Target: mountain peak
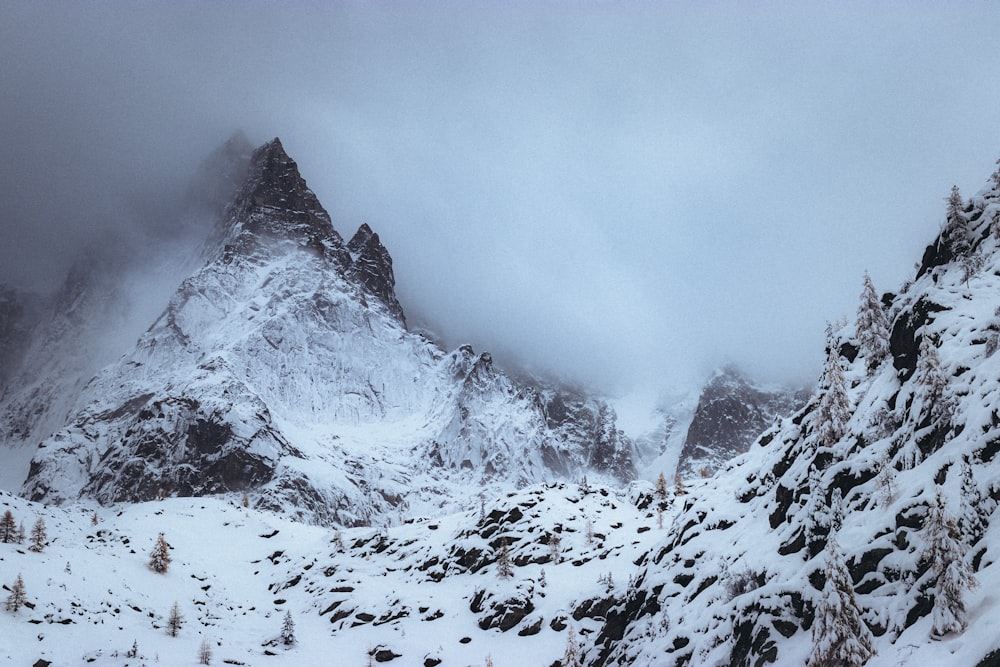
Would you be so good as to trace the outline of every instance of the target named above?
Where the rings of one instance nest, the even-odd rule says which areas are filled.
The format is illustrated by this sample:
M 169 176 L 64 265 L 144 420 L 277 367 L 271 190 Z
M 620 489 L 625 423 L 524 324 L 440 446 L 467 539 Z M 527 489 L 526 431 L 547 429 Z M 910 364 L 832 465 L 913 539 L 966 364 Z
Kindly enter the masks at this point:
M 342 238 L 333 227 L 330 217 L 299 172 L 297 164 L 286 152 L 278 137 L 255 149 L 250 160 L 250 165 L 245 181 L 228 211 L 226 245 L 242 252 L 252 252 L 260 248 L 260 242 L 264 239 L 293 241 L 329 255 L 343 266 L 348 262 Z
M 396 318 L 405 325 L 405 318 L 401 307 L 397 300 L 394 291 L 395 281 L 391 257 L 381 242 L 377 233 L 373 232 L 367 224 L 362 224 L 348 244 L 347 248 L 352 260 L 348 273 L 367 291 L 379 298 Z

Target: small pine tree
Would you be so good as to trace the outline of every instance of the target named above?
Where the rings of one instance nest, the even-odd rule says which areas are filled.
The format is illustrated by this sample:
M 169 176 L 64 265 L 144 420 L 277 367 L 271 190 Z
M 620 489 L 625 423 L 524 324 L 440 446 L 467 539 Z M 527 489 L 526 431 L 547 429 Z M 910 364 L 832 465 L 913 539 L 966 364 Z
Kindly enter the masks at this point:
M 871 633 L 861 617 L 861 609 L 857 602 L 848 571 L 835 534 L 831 533 L 827 541 L 824 569 L 825 583 L 816 608 L 815 618 L 812 628 L 813 649 L 807 661 L 807 667 L 862 667 L 875 652 Z
M 139 648 L 138 650 L 137 640 L 134 640 L 132 646 L 126 653 L 126 658 L 137 658 L 138 656 Z
M 6 543 L 10 543 L 15 541 L 17 530 L 17 523 L 14 516 L 10 510 L 6 510 L 0 519 L 0 542 Z
M 95 526 L 98 525 L 99 521 L 99 516 L 96 510 L 95 510 L 92 515 L 91 520 L 91 524 Z
M 501 542 L 497 557 L 497 578 L 506 579 L 513 577 L 513 572 L 507 542 L 504 537 Z
M 23 543 L 26 537 L 26 533 L 24 527 L 23 520 L 18 526 L 14 541 L 19 544 Z
M 548 543 L 550 560 L 555 564 L 559 564 L 561 557 L 561 538 L 558 533 L 551 533 L 548 538 Z
M 926 547 L 921 557 L 928 565 L 934 588 L 934 604 L 931 637 L 940 637 L 952 632 L 961 633 L 966 626 L 965 592 L 974 588 L 977 584 L 972 568 L 967 562 L 957 524 L 947 513 L 943 496 L 939 488 L 929 511 L 923 529 Z
M 679 496 L 686 495 L 687 491 L 683 481 L 679 473 L 676 473 L 674 480 L 674 495 Z
M 655 494 L 661 501 L 665 501 L 667 497 L 667 482 L 664 473 L 661 471 L 659 474 L 656 485 Z
M 32 527 L 29 550 L 38 553 L 43 552 L 47 539 L 47 534 L 45 524 L 43 519 L 40 516 Z
M 345 546 L 342 534 L 338 529 L 334 534 L 332 541 L 333 545 L 337 552 L 341 553 L 345 550 Z
M 820 400 L 818 412 L 818 423 L 819 444 L 826 446 L 833 446 L 843 437 L 847 430 L 847 425 L 851 415 L 851 405 L 847 394 L 845 380 L 838 353 L 831 344 L 823 378 L 823 390 Z
M 963 258 L 969 254 L 971 247 L 969 236 L 969 224 L 964 212 L 964 204 L 958 186 L 954 185 L 947 200 L 947 210 L 945 226 L 941 235 L 942 240 L 947 246 L 953 258 Z
M 286 646 L 290 646 L 296 643 L 294 632 L 295 625 L 290 610 L 287 611 L 282 624 L 280 635 L 281 642 Z
M 658 529 L 663 529 L 663 515 L 664 513 L 663 508 L 659 507 L 657 509 L 657 525 Z
M 171 607 L 167 622 L 167 628 L 168 634 L 172 637 L 176 637 L 184 622 L 184 618 L 180 610 L 179 604 L 175 601 Z
M 570 625 L 567 631 L 567 638 L 564 653 L 561 663 L 563 667 L 583 667 L 581 660 L 579 645 L 576 632 L 574 627 Z
M 21 607 L 25 604 L 26 600 L 25 585 L 21 574 L 19 573 L 14 583 L 10 588 L 10 593 L 6 601 L 6 609 L 13 613 L 17 613 Z
M 149 566 L 154 572 L 163 574 L 167 572 L 171 559 L 169 552 L 170 547 L 166 541 L 163 533 L 159 533 L 156 543 L 150 557 Z
M 946 395 L 947 379 L 936 347 L 926 334 L 922 339 L 920 347 L 920 352 L 915 372 L 916 380 L 920 386 L 924 387 L 925 395 L 923 406 L 927 406 L 933 419 L 938 422 L 950 422 L 953 412 L 953 408 L 950 398 Z
M 242 495 L 241 504 L 243 508 L 249 508 L 250 506 L 250 500 L 248 495 L 245 491 Z
M 485 667 L 494 667 L 494 664 L 492 659 L 490 655 L 487 655 L 485 661 Z
M 866 270 L 863 280 L 863 286 L 857 315 L 856 334 L 862 353 L 866 359 L 866 366 L 870 376 L 889 355 L 889 335 L 887 318 L 869 275 Z
M 985 531 L 986 527 L 986 516 L 983 510 L 984 497 L 975 480 L 974 472 L 968 456 L 963 456 L 961 475 L 961 512 L 958 522 L 961 538 L 966 545 L 970 546 L 977 543 Z
M 889 505 L 894 501 L 898 491 L 898 485 L 896 481 L 896 470 L 888 456 L 881 459 L 879 471 L 876 477 L 876 481 L 880 496 L 880 504 L 884 507 Z
M 213 654 L 211 644 L 207 638 L 206 638 L 201 641 L 198 653 L 199 664 L 210 666 Z
M 592 520 L 588 519 L 585 525 L 585 536 L 588 543 L 593 543 L 595 537 Z

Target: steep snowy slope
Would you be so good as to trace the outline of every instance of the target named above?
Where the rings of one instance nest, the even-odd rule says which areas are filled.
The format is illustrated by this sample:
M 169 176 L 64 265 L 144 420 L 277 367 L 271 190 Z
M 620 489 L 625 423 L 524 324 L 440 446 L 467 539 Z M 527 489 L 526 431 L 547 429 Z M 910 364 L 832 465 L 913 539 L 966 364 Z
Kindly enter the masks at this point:
M 845 327 L 829 333 L 830 358 L 818 391 L 804 408 L 763 435 L 750 449 L 688 498 L 667 540 L 644 556 L 629 597 L 614 609 L 587 655 L 589 664 L 726 665 L 797 664 L 904 664 L 993 665 L 985 656 L 1000 647 L 995 632 L 1000 613 L 995 591 L 1000 583 L 1000 528 L 993 512 L 1000 497 L 1000 355 L 996 354 L 1000 335 L 1000 175 L 995 175 L 990 187 L 967 203 L 954 195 L 941 236 L 929 247 L 916 280 L 885 299 L 892 331 Z M 878 321 L 879 311 L 865 310 L 859 320 Z M 968 576 L 973 570 L 981 586 L 975 588 Z
M 56 503 L 88 496 L 103 502 L 138 501 L 165 496 L 250 491 L 255 505 L 283 510 L 311 521 L 352 525 L 395 520 L 425 506 L 461 506 L 484 485 L 517 486 L 554 477 L 577 478 L 587 473 L 627 479 L 634 475 L 631 443 L 615 428 L 613 413 L 606 409 L 593 425 L 572 429 L 550 424 L 539 392 L 516 384 L 492 365 L 491 357 L 465 346 L 449 354 L 421 336 L 408 332 L 395 295 L 391 259 L 376 235 L 366 225 L 346 244 L 277 139 L 255 151 L 247 178 L 227 214 L 216 253 L 173 294 L 165 311 L 126 356 L 93 379 L 81 393 L 72 423 L 41 443 L 23 492 L 33 499 Z

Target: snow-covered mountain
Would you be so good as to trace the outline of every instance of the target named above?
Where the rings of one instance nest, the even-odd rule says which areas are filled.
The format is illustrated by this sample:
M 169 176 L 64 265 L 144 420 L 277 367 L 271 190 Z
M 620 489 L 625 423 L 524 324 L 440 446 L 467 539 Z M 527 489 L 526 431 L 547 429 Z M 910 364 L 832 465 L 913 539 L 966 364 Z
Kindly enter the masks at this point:
M 82 387 L 57 388 L 75 409 L 65 426 L 41 441 L 22 491 L 33 500 L 58 503 L 89 496 L 103 503 L 146 500 L 164 496 L 248 492 L 255 506 L 281 510 L 310 521 L 347 526 L 397 520 L 425 507 L 464 506 L 487 485 L 505 489 L 554 478 L 576 479 L 586 475 L 625 481 L 635 476 L 633 446 L 615 425 L 615 415 L 606 405 L 587 399 L 549 395 L 515 382 L 493 366 L 489 353 L 477 354 L 467 345 L 447 354 L 427 338 L 407 330 L 402 309 L 395 296 L 391 256 L 366 224 L 346 244 L 277 138 L 254 151 L 244 183 L 208 243 L 207 262 L 180 284 L 163 312 L 128 352 Z M 49 406 L 57 397 L 28 395 L 15 412 L 30 415 L 33 401 Z

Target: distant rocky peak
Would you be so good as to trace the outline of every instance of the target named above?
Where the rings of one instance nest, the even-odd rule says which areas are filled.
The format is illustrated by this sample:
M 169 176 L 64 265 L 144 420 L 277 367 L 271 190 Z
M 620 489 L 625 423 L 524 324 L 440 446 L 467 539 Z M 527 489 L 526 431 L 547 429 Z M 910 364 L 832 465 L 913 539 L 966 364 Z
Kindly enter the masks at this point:
M 254 150 L 245 182 L 229 209 L 226 239 L 227 251 L 246 252 L 261 248 L 261 241 L 293 241 L 329 256 L 345 268 L 350 261 L 342 238 L 333 227 L 330 217 L 300 174 L 296 163 L 285 151 L 280 139 L 276 138 Z
M 362 288 L 379 299 L 398 320 L 405 325 L 405 316 L 394 292 L 395 282 L 391 257 L 380 241 L 379 236 L 366 224 L 362 224 L 350 241 L 347 248 L 352 261 L 347 273 L 359 283 Z

